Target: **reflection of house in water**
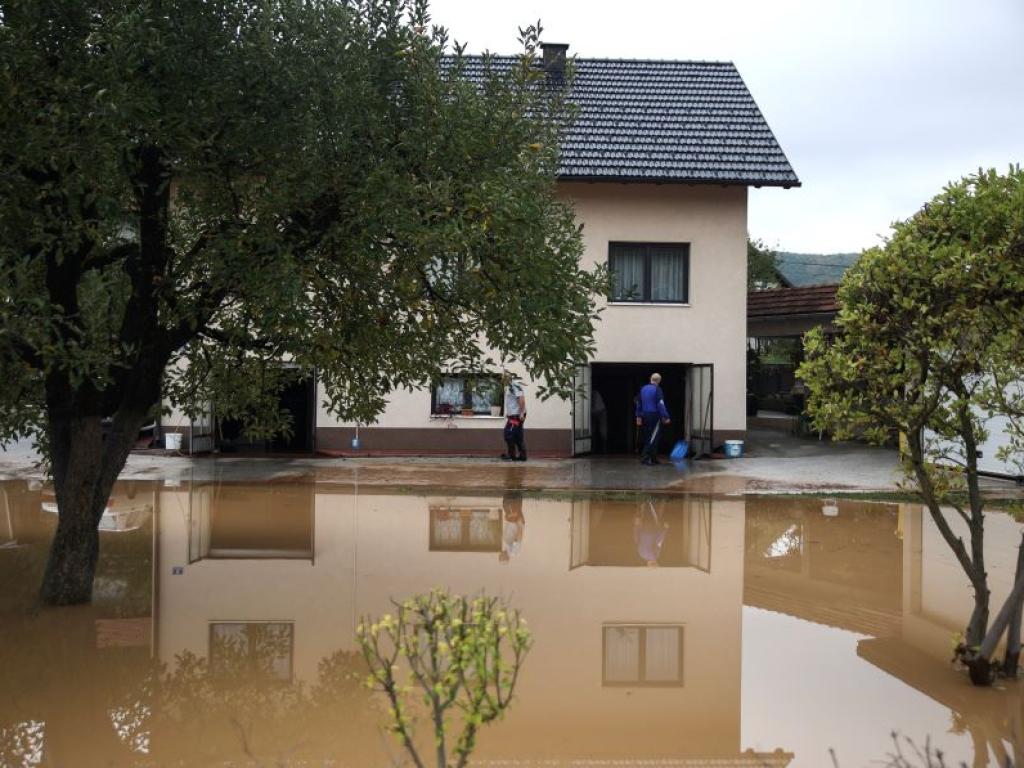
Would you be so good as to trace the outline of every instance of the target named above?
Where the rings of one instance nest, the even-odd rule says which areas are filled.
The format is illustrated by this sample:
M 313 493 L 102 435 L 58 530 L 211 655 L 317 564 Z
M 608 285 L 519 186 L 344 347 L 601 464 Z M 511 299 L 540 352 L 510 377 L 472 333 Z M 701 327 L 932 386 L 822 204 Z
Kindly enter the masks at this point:
M 712 500 L 708 497 L 691 496 L 669 500 L 665 497 L 644 496 L 634 501 L 574 501 L 572 508 L 571 535 L 571 569 L 583 566 L 638 566 L 642 565 L 697 568 L 706 572 L 710 572 Z
M 867 636 L 857 641 L 857 655 L 951 710 L 955 730 L 970 733 L 977 765 L 988 765 L 991 758 L 1001 764 L 1024 730 L 1019 693 L 1014 685 L 1005 695 L 972 687 L 965 676 L 950 665 L 953 637 L 962 631 L 972 607 L 972 593 L 963 572 L 928 514 L 919 505 L 871 504 L 839 501 L 826 510 L 821 499 L 783 499 L 759 502 L 758 513 L 746 516 L 744 604 Z M 990 513 L 986 521 L 986 557 L 994 616 L 1012 584 L 1021 527 L 1008 516 Z M 966 531 L 951 518 L 957 533 L 967 539 Z
M 895 635 L 858 641 L 857 655 L 952 710 L 956 728 L 969 733 L 975 749 L 975 765 L 986 765 L 990 759 L 1006 766 L 1008 755 L 1019 766 L 1023 757 L 1015 744 L 1024 736 L 1024 712 L 1017 683 L 1002 697 L 987 689 L 979 689 L 967 684 L 966 676 L 950 667 L 953 639 L 962 632 L 973 605 L 973 594 L 959 565 L 928 513 L 920 505 L 900 505 L 901 558 L 904 565 L 901 586 L 902 613 Z M 1022 526 L 1007 514 L 987 514 L 985 525 L 985 558 L 991 592 L 990 615 L 994 616 L 1006 598 L 1013 581 Z M 953 513 L 946 515 L 956 534 L 969 541 L 965 524 Z
M 319 660 L 340 649 L 353 650 L 358 617 L 386 612 L 392 599 L 443 586 L 460 593 L 505 595 L 528 618 L 535 641 L 517 691 L 518 703 L 480 744 L 481 759 L 577 760 L 582 759 L 721 759 L 716 765 L 785 765 L 791 756 L 780 752 L 763 759 L 740 750 L 740 674 L 744 515 L 743 501 L 695 499 L 658 500 L 652 508 L 636 503 L 488 497 L 439 497 L 338 493 L 324 487 L 254 486 L 220 484 L 160 491 L 158 648 L 165 661 L 187 650 L 211 658 L 216 667 L 253 664 L 282 679 L 313 680 Z M 657 549 L 659 569 L 649 567 L 638 546 Z M 378 744 L 371 738 L 364 760 L 369 761 Z M 511 540 L 518 541 L 514 558 L 506 557 Z
M 830 502 L 829 507 L 838 507 L 838 515 L 824 514 L 822 499 L 759 499 L 758 514 L 746 517 L 744 604 L 863 634 L 886 635 L 898 630 L 901 607 L 901 542 L 897 536 L 898 518 L 896 505 L 866 505 L 856 502 Z

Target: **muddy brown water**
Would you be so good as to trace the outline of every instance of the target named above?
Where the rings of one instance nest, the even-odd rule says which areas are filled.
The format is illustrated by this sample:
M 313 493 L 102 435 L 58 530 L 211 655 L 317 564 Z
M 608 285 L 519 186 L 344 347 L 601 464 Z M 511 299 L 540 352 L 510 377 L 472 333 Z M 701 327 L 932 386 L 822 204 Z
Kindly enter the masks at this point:
M 387 612 L 391 601 L 440 586 L 458 593 L 502 595 L 528 619 L 534 638 L 514 702 L 505 719 L 482 730 L 474 764 L 506 766 L 829 766 L 833 749 L 840 766 L 885 765 L 894 731 L 943 751 L 948 764 L 986 765 L 1018 754 L 1024 720 L 1019 683 L 1006 681 L 989 690 L 974 689 L 949 663 L 953 637 L 970 610 L 971 591 L 929 517 L 917 506 L 814 499 L 642 495 L 605 501 L 597 497 L 410 494 L 295 481 L 281 484 L 120 482 L 101 523 L 102 554 L 91 607 L 40 611 L 33 603 L 57 516 L 49 490 L 20 481 L 0 485 L 0 766 L 300 765 L 379 766 L 398 765 L 403 753 L 382 728 L 383 701 L 360 685 L 366 673 L 354 639 L 359 617 Z M 1012 577 L 1021 525 L 995 513 L 987 523 L 989 572 L 996 604 L 1002 601 Z

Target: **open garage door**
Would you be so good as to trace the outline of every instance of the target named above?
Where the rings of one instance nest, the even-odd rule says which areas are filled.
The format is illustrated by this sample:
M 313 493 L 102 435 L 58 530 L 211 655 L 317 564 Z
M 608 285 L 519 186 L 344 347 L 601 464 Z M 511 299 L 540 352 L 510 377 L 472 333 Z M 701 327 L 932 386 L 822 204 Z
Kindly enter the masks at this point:
M 696 457 L 710 455 L 713 448 L 713 364 L 694 364 L 689 367 L 687 374 L 687 423 L 686 428 L 688 441 Z

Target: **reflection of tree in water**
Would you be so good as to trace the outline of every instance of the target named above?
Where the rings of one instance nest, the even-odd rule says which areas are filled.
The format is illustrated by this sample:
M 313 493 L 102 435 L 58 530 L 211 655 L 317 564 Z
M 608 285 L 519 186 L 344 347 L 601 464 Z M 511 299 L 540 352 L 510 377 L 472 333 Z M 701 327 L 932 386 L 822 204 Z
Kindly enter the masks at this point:
M 13 650 L 0 669 L 0 765 L 17 767 L 41 765 L 135 765 L 140 763 L 198 765 L 240 761 L 264 765 L 290 760 L 321 764 L 330 757 L 344 758 L 356 764 L 370 763 L 355 756 L 379 754 L 376 720 L 369 693 L 361 684 L 367 670 L 360 655 L 340 650 L 320 660 L 316 676 L 309 683 L 280 681 L 268 663 L 280 657 L 283 639 L 278 629 L 257 633 L 264 642 L 251 654 L 234 641 L 225 665 L 212 669 L 209 660 L 186 652 L 166 666 L 152 663 L 147 648 L 97 648 L 94 611 L 82 611 L 73 616 L 63 609 L 18 621 L 18 629 L 0 625 L 0 646 Z
M 315 683 L 286 683 L 276 677 L 272 666 L 265 666 L 252 678 L 244 671 L 253 668 L 246 650 L 232 640 L 228 667 L 219 658 L 213 668 L 208 660 L 187 652 L 176 658 L 173 671 L 162 676 L 149 723 L 155 756 L 202 763 L 236 757 L 241 753 L 256 761 L 304 757 L 321 759 L 342 749 L 347 755 L 365 731 L 373 731 L 368 692 L 361 685 L 366 668 L 360 655 L 340 650 L 320 661 Z M 281 636 L 267 633 L 272 640 L 257 656 L 265 661 L 274 659 L 280 650 Z M 229 666 L 237 661 L 241 666 Z

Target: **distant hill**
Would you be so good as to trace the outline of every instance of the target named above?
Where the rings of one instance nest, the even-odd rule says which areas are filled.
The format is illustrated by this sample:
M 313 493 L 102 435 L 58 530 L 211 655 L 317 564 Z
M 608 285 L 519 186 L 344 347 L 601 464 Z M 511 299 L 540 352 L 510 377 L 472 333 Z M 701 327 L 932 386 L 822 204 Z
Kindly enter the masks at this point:
M 860 253 L 844 253 L 822 254 L 783 252 L 778 252 L 776 259 L 777 270 L 789 286 L 796 287 L 839 283 L 844 273 L 859 257 Z

